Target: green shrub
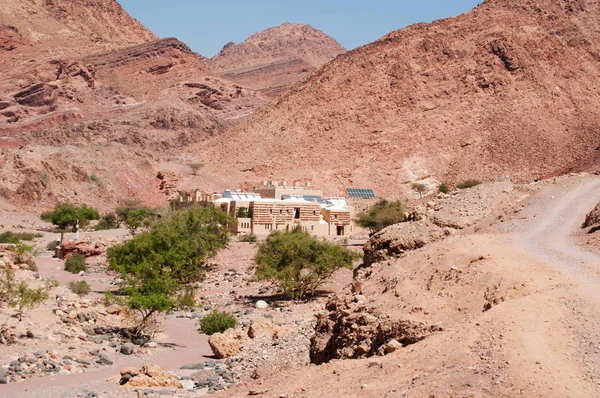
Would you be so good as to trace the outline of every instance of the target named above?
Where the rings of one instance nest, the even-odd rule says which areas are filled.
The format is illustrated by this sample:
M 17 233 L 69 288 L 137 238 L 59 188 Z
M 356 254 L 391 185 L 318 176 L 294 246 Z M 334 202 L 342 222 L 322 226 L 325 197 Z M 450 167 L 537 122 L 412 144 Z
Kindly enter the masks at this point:
M 236 216 L 236 218 L 248 218 L 249 216 L 248 209 L 245 207 L 239 207 Z
M 94 228 L 95 231 L 108 230 L 118 228 L 120 224 L 115 213 L 109 213 L 105 215 L 104 215 L 98 223 Z
M 190 283 L 197 282 L 203 275 L 207 267 L 207 260 L 228 244 L 228 226 L 232 221 L 226 213 L 214 207 L 194 208 L 172 212 L 150 227 L 148 231 L 139 234 L 123 244 L 108 248 L 107 255 L 110 269 L 119 272 L 124 282 L 120 289 L 125 303 L 130 309 L 141 313 L 142 319 L 135 333 L 141 332 L 152 314 L 171 310 L 178 305 L 179 299 Z
M 481 181 L 473 179 L 468 179 L 470 180 L 466 180 L 462 183 L 457 185 L 457 188 L 462 189 L 467 189 L 478 185 L 482 183 Z
M 404 212 L 404 207 L 400 201 L 390 202 L 384 199 L 378 202 L 369 209 L 368 211 L 359 213 L 356 221 L 357 225 L 371 230 L 371 232 L 376 232 L 388 226 L 400 223 L 405 221 Z
M 257 239 L 256 235 L 252 234 L 245 234 L 241 236 L 240 235 L 239 242 L 251 243 L 255 243 L 257 240 Z
M 74 252 L 65 262 L 65 270 L 74 274 L 77 274 L 82 271 L 86 271 L 87 269 L 84 256 L 76 252 Z
M 216 333 L 222 333 L 229 329 L 237 327 L 237 321 L 234 316 L 226 312 L 215 310 L 205 317 L 200 320 L 200 329 L 204 334 L 208 335 L 212 335 Z
M 8 231 L 0 234 L 0 243 L 17 244 L 22 240 L 27 241 L 32 241 L 34 238 L 39 237 L 40 234 L 26 233 L 17 233 Z
M 117 223 L 119 224 L 124 223 L 132 236 L 135 236 L 137 230 L 142 227 L 149 228 L 152 224 L 158 220 L 158 209 L 154 209 L 144 206 L 126 206 L 117 208 L 116 213 Z
M 91 292 L 91 287 L 87 282 L 82 280 L 83 281 L 73 281 L 69 282 L 68 286 L 72 292 L 80 296 L 85 296 Z
M 55 240 L 54 240 L 52 241 L 51 241 L 47 244 L 46 249 L 49 251 L 53 251 L 59 246 L 59 242 Z
M 446 194 L 449 194 L 451 190 L 450 186 L 446 183 L 443 183 L 438 186 L 439 192 Z
M 329 242 L 320 240 L 306 232 L 299 229 L 295 229 L 289 232 L 275 231 L 270 234 L 266 241 L 260 244 L 255 259 L 257 266 L 254 274 L 258 280 L 274 280 L 285 295 L 295 299 L 300 299 L 314 294 L 315 290 L 320 286 L 336 271 L 342 268 L 352 269 L 352 264 L 357 255 L 345 247 Z

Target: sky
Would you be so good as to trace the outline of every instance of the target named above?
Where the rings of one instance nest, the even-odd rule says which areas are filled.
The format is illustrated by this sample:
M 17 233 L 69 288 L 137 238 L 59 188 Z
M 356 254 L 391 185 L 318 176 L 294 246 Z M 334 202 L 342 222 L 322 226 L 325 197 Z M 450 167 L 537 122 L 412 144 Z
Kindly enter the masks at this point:
M 121 5 L 134 17 L 161 38 L 175 37 L 184 42 L 196 52 L 208 57 L 214 56 L 229 42 L 239 43 L 254 33 L 287 22 L 309 24 L 331 36 L 349 50 L 371 42 L 390 32 L 418 22 L 427 22 L 460 14 L 474 8 L 482 0 L 266 0 L 117 0 Z

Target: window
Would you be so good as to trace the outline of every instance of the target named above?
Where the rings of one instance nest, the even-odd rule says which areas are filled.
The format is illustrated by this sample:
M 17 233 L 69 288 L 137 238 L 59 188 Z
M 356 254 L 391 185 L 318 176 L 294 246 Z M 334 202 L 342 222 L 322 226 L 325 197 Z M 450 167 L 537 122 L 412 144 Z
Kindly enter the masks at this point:
M 314 225 L 311 225 L 311 231 L 314 231 L 315 227 L 314 229 Z
M 300 219 L 300 208 L 295 208 L 294 213 L 294 218 L 296 219 Z
M 334 215 L 333 218 L 335 220 L 339 219 L 338 218 L 337 215 Z
M 313 215 L 317 215 L 317 211 L 315 209 L 313 212 Z

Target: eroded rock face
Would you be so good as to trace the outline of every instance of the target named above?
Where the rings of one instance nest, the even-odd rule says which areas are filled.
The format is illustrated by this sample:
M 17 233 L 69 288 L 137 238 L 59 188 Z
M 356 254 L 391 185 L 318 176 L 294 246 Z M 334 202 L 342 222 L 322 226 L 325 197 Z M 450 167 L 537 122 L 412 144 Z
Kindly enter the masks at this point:
M 380 231 L 371 237 L 364 246 L 364 266 L 369 266 L 374 263 L 385 260 L 388 256 L 401 255 L 408 251 L 415 250 L 424 246 L 429 243 L 434 242 L 443 238 L 449 234 L 448 230 L 439 227 L 427 221 L 419 221 L 417 222 L 412 222 L 396 224 L 388 227 Z
M 34 84 L 14 95 L 15 101 L 21 105 L 36 107 L 51 105 L 56 102 L 55 88 L 47 84 L 38 83 L 40 84 Z
M 215 356 L 220 359 L 230 357 L 240 352 L 245 342 L 248 338 L 246 334 L 239 329 L 229 329 L 223 333 L 216 333 L 210 336 L 208 342 Z
M 362 358 L 380 354 L 390 353 L 404 346 L 417 343 L 436 331 L 441 329 L 437 326 L 427 326 L 422 323 L 399 319 L 392 319 L 358 303 L 353 303 L 350 298 L 341 298 L 334 297 L 326 306 L 326 312 L 318 315 L 317 323 L 315 327 L 315 335 L 311 338 L 310 357 L 312 363 L 319 364 L 335 359 Z

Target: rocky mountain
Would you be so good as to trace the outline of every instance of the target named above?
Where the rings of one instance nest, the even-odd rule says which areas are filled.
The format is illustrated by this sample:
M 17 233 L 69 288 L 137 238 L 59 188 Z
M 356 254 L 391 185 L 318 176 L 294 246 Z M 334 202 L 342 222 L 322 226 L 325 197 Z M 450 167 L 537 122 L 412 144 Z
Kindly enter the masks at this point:
M 491 180 L 508 175 L 516 181 L 531 181 L 573 162 L 597 148 L 600 141 L 600 84 L 600 4 L 594 1 L 578 0 L 487 0 L 475 9 L 458 17 L 415 25 L 389 34 L 377 41 L 339 56 L 306 81 L 297 85 L 253 115 L 247 122 L 225 137 L 216 137 L 211 144 L 195 149 L 202 157 L 251 182 L 272 176 L 288 179 L 310 179 L 336 194 L 348 186 L 374 187 L 381 194 L 410 190 L 410 182 L 432 177 L 440 181 L 456 182 L 468 178 Z
M 318 30 L 308 25 L 285 23 L 285 24 L 259 32 L 237 45 L 231 42 L 226 45 L 221 52 L 211 59 L 209 63 L 213 70 L 225 78 L 254 89 L 258 90 L 268 98 L 274 98 L 285 89 L 296 83 L 305 79 L 319 69 L 323 65 L 346 51 L 342 46 L 329 36 Z
M 8 28 L 10 36 L 16 38 L 23 50 L 41 55 L 54 57 L 66 54 L 73 55 L 118 48 L 155 40 L 156 36 L 123 10 L 116 0 L 3 0 L 0 6 L 0 43 L 2 43 Z
M 26 205 L 44 206 L 57 200 L 71 200 L 113 207 L 115 200 L 126 198 L 161 204 L 176 192 L 177 172 L 166 172 L 171 167 L 185 169 L 185 160 L 163 161 L 163 156 L 173 160 L 183 152 L 186 145 L 203 141 L 245 118 L 264 103 L 252 90 L 216 76 L 198 54 L 176 39 L 158 39 L 124 11 L 115 0 L 83 1 L 50 0 L 46 1 L 10 1 L 0 4 L 0 146 L 2 153 L 0 160 L 0 195 Z M 166 175 L 172 176 L 170 183 L 165 181 Z

